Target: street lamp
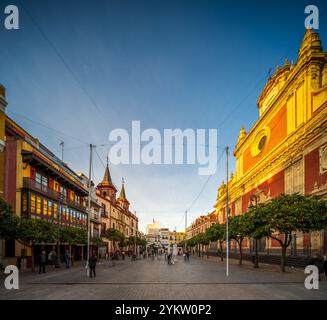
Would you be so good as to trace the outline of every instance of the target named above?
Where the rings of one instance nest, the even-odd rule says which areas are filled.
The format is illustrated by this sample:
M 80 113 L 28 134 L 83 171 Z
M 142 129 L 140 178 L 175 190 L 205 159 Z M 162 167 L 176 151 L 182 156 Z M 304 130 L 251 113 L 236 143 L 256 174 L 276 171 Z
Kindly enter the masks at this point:
M 254 266 L 255 268 L 259 268 L 258 261 L 258 240 L 259 239 L 255 238 L 255 255 Z M 254 193 L 251 197 L 251 202 L 254 201 L 255 203 L 255 208 L 257 208 L 258 202 L 258 198 Z

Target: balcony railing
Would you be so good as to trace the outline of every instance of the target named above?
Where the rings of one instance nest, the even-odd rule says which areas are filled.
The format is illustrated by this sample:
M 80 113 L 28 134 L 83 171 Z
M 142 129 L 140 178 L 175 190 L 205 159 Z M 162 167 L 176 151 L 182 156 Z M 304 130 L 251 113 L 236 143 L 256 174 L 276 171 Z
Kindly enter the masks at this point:
M 61 194 L 60 193 L 53 190 L 46 186 L 41 184 L 30 178 L 23 178 L 23 188 L 28 189 L 35 191 L 52 199 L 53 200 L 59 201 L 61 196 Z
M 30 178 L 23 178 L 23 188 L 35 191 L 53 200 L 61 203 L 66 205 L 79 211 L 86 212 L 86 208 L 84 205 L 78 204 L 71 200 L 66 198 L 60 193 L 54 190 L 53 190 L 47 186 L 41 184 Z

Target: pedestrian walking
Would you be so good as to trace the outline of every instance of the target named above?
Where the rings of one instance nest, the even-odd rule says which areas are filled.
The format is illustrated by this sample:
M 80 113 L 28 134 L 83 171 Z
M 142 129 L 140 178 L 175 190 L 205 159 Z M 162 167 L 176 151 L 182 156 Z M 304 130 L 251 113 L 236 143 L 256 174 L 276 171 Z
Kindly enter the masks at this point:
M 168 261 L 168 265 L 172 265 L 172 253 L 169 253 L 167 257 Z
M 90 277 L 92 278 L 92 274 L 93 274 L 95 278 L 96 277 L 96 273 L 95 271 L 97 262 L 97 258 L 94 253 L 93 253 L 91 257 L 90 257 L 88 262 L 89 262 L 90 273 Z
M 43 249 L 39 255 L 38 259 L 39 267 L 39 275 L 41 272 L 41 270 L 44 274 L 45 272 L 46 257 L 46 253 Z
M 71 265 L 71 255 L 69 251 L 67 249 L 65 253 L 65 258 L 66 268 L 69 269 Z
M 189 259 L 190 253 L 187 249 L 186 254 L 187 261 L 189 261 Z

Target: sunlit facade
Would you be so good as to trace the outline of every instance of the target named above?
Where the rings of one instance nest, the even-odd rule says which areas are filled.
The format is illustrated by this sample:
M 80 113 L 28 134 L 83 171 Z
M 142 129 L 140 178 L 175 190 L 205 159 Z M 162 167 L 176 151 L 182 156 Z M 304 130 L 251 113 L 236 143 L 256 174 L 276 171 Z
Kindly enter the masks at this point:
M 299 50 L 297 59 L 294 64 L 286 61 L 282 67 L 278 67 L 275 73 L 267 82 L 258 100 L 259 118 L 247 133 L 243 127 L 240 131 L 234 153 L 236 160 L 236 172 L 230 176 L 228 183 L 230 210 L 230 215 L 235 216 L 246 212 L 251 203 L 263 203 L 283 193 L 291 194 L 296 192 L 307 195 L 316 194 L 327 198 L 327 53 L 323 49 L 318 34 L 311 30 L 307 30 Z M 289 250 L 294 254 L 310 254 L 314 252 L 325 252 L 327 247 L 326 232 L 315 232 L 308 234 L 297 232 L 294 237 Z M 226 219 L 226 185 L 223 181 L 219 187 L 215 207 L 219 222 L 224 223 Z M 277 241 L 265 238 L 260 241 L 259 248 L 260 252 L 279 251 L 279 245 Z M 250 243 L 246 240 L 243 246 L 249 248 Z
M 82 228 L 87 229 L 87 218 L 86 197 L 88 193 L 84 187 L 81 179 L 74 171 L 58 158 L 37 139 L 30 135 L 30 134 L 6 115 L 2 120 L 5 126 L 5 144 L 3 168 L 3 195 L 4 199 L 12 206 L 14 213 L 18 216 L 23 216 L 30 219 L 42 219 L 59 226 Z M 23 248 L 21 244 L 16 241 L 11 241 L 2 241 L 2 255 L 8 259 L 20 256 L 27 256 L 29 265 L 31 253 L 29 248 Z M 78 258 L 83 258 L 83 248 L 79 247 L 74 250 L 73 254 Z M 48 244 L 44 243 L 38 245 L 47 246 L 51 246 L 56 244 Z M 2 94 L 3 100 L 6 95 Z

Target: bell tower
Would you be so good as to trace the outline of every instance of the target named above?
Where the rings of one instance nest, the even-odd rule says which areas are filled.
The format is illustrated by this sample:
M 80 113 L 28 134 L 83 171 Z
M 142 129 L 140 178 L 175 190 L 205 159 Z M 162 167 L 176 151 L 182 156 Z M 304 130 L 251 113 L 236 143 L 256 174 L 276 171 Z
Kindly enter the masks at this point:
M 126 197 L 126 195 L 124 185 L 124 179 L 122 179 L 122 186 L 120 194 L 118 199 L 118 203 L 120 206 L 122 208 L 127 211 L 129 210 L 129 204 L 130 204 Z
M 117 190 L 112 182 L 112 181 L 109 169 L 108 159 L 107 157 L 107 162 L 104 175 L 102 182 L 97 185 L 97 189 L 99 190 L 102 197 L 109 197 L 112 202 L 115 202 L 116 200 L 116 196 Z

